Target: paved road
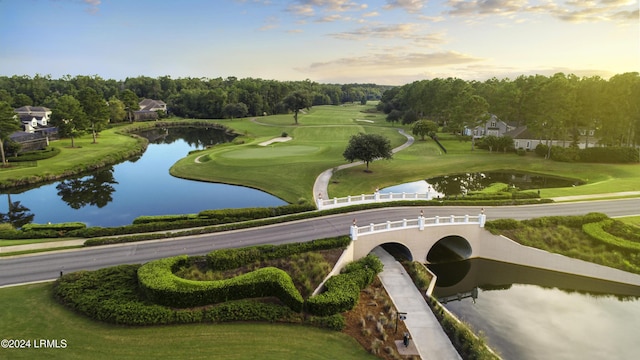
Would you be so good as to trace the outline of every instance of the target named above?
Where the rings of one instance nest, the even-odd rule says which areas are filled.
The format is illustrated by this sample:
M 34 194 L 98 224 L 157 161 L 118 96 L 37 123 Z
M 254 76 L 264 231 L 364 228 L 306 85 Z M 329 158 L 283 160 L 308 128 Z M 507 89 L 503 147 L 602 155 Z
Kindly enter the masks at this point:
M 442 206 L 444 207 L 403 207 L 368 210 L 242 230 L 155 241 L 151 241 L 78 249 L 12 257 L 0 258 L 0 286 L 28 282 L 48 280 L 56 278 L 61 271 L 92 270 L 119 264 L 142 263 L 155 259 L 182 254 L 193 255 L 205 254 L 215 249 L 263 244 L 279 244 L 297 242 L 348 234 L 350 225 L 355 217 L 359 225 L 418 217 L 420 208 L 424 210 L 425 216 L 474 215 L 480 212 L 480 208 Z M 591 212 L 602 212 L 612 217 L 628 215 L 640 215 L 640 198 L 616 200 L 579 202 L 556 204 L 498 207 L 489 207 L 485 208 L 488 219 L 505 218 L 523 219 L 555 215 L 576 215 Z

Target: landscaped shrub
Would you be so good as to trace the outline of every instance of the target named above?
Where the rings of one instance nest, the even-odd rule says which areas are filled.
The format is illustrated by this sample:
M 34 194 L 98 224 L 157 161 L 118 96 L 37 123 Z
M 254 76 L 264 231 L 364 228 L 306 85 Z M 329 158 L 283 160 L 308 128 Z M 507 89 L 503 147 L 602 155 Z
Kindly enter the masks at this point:
M 194 220 L 198 219 L 198 214 L 179 214 L 177 215 L 166 215 L 144 216 L 140 216 L 134 219 L 132 224 L 140 224 L 156 222 L 171 222 L 189 220 Z
M 373 282 L 377 274 L 382 271 L 383 266 L 379 259 L 374 255 L 369 255 L 359 260 L 351 263 L 346 266 L 341 274 L 329 278 L 325 283 L 326 291 L 307 300 L 305 305 L 308 312 L 315 315 L 326 316 L 344 312 L 353 309 L 358 302 L 360 291 Z
M 625 250 L 640 251 L 640 242 L 635 242 L 614 235 L 608 232 L 603 228 L 610 227 L 612 222 L 616 220 L 608 219 L 600 222 L 588 223 L 582 225 L 583 231 L 595 240 L 599 241 L 620 250 Z
M 640 230 L 636 227 L 627 224 L 621 221 L 612 219 L 612 220 L 605 223 L 603 227 L 604 230 L 611 234 L 630 241 L 636 242 L 640 242 Z
M 608 218 L 607 215 L 600 213 L 588 213 L 590 214 L 575 216 L 557 216 L 543 217 L 521 221 L 526 225 L 534 227 L 545 227 L 561 225 L 574 228 L 581 228 L 583 224 L 602 221 Z
M 494 220 L 488 221 L 485 224 L 485 228 L 494 234 L 498 233 L 502 230 L 512 230 L 520 228 L 524 226 L 520 221 L 513 219 L 498 219 Z
M 289 308 L 277 304 L 260 302 L 248 300 L 239 300 L 222 303 L 209 308 L 204 313 L 204 319 L 208 321 L 215 322 L 246 321 L 263 321 L 274 322 L 279 321 L 298 322 L 302 321 L 301 315 L 293 311 Z
M 49 147 L 43 150 L 33 151 L 23 153 L 16 157 L 9 157 L 6 159 L 10 162 L 22 162 L 42 160 L 54 157 L 60 153 L 60 149 L 53 147 Z
M 199 213 L 199 218 L 216 219 L 225 222 L 238 221 L 242 221 L 263 218 L 279 216 L 315 210 L 315 206 L 310 204 L 291 204 L 277 207 L 252 208 L 232 209 L 206 210 Z
M 181 308 L 213 304 L 233 300 L 274 296 L 295 311 L 301 311 L 303 300 L 288 274 L 282 270 L 271 267 L 262 268 L 255 271 L 228 279 L 216 281 L 197 281 L 182 279 L 173 273 L 178 267 L 186 264 L 189 259 L 186 255 L 152 261 L 141 266 L 138 272 L 138 280 L 145 295 L 150 301 L 167 306 Z
M 37 224 L 33 223 L 24 225 L 21 230 L 28 231 L 51 231 L 66 232 L 74 230 L 86 228 L 86 224 L 79 222 L 66 222 L 68 223 L 45 224 Z
M 278 245 L 261 245 L 235 249 L 231 248 L 216 250 L 211 252 L 206 256 L 209 267 L 215 270 L 222 270 L 233 269 L 258 261 L 282 258 L 295 254 L 311 251 L 325 250 L 337 248 L 343 248 L 347 246 L 351 240 L 348 236 L 342 236 L 333 238 L 319 239 L 307 242 Z
M 547 145 L 541 143 L 537 145 L 534 151 L 537 156 L 542 157 L 546 157 L 549 149 Z
M 580 151 L 580 161 L 583 162 L 608 163 L 636 163 L 640 160 L 638 150 L 632 147 L 590 147 Z

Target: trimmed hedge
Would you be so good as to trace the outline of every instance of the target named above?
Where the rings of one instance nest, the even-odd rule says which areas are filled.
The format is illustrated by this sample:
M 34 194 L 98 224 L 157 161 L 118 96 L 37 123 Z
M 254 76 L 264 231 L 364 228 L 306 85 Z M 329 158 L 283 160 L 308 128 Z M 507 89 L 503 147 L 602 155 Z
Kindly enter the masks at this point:
M 47 159 L 54 157 L 60 153 L 60 149 L 55 147 L 48 147 L 44 150 L 40 150 L 27 152 L 21 154 L 16 157 L 7 157 L 7 161 L 12 163 L 21 162 L 35 161 Z
M 327 316 L 340 313 L 351 310 L 356 306 L 359 299 L 360 291 L 373 282 L 378 273 L 382 271 L 383 266 L 379 259 L 374 255 L 371 254 L 366 257 L 347 265 L 341 274 L 329 278 L 325 283 L 326 291 L 307 300 L 305 305 L 308 312 L 315 315 L 323 316 Z
M 95 320 L 116 324 L 140 326 L 210 322 L 218 323 L 236 321 L 258 321 L 300 323 L 336 330 L 343 330 L 345 322 L 341 316 L 305 318 L 287 307 L 272 303 L 266 303 L 250 300 L 232 301 L 213 306 L 185 309 L 175 309 L 148 302 L 138 287 L 137 271 L 141 265 L 122 265 L 93 271 L 82 271 L 66 274 L 55 282 L 53 288 L 53 296 L 65 306 Z
M 262 245 L 233 249 L 235 248 L 222 249 L 213 251 L 206 255 L 207 262 L 210 268 L 217 270 L 222 270 L 233 269 L 258 261 L 268 260 L 281 258 L 300 253 L 338 248 L 345 248 L 350 243 L 351 239 L 347 236 L 343 236 L 332 238 L 320 239 L 307 242 L 278 245 Z
M 534 227 L 545 227 L 561 225 L 574 228 L 581 228 L 583 224 L 603 221 L 603 220 L 608 219 L 607 215 L 600 213 L 589 213 L 585 215 L 571 216 L 557 216 L 543 217 L 521 221 L 523 224 Z
M 27 224 L 22 227 L 22 230 L 27 231 L 25 232 L 32 231 L 50 231 L 67 232 L 75 230 L 82 229 L 86 228 L 86 224 L 79 222 L 66 222 L 68 223 L 44 224 L 39 224 L 33 223 Z
M 314 205 L 310 204 L 290 204 L 277 207 L 250 208 L 234 209 L 205 210 L 199 213 L 198 216 L 205 219 L 214 219 L 223 222 L 230 222 L 251 220 L 293 214 L 308 211 L 312 211 L 316 209 Z
M 163 305 L 180 308 L 208 305 L 233 300 L 275 296 L 294 311 L 301 311 L 304 300 L 293 283 L 290 276 L 282 270 L 271 267 L 262 268 L 252 272 L 228 279 L 216 281 L 196 281 L 183 279 L 173 274 L 177 268 L 186 264 L 188 257 L 184 255 L 147 262 L 138 269 L 138 278 L 142 291 L 150 301 Z
M 598 222 L 582 224 L 582 230 L 593 239 L 604 243 L 617 249 L 624 250 L 640 251 L 640 242 L 634 242 L 614 235 L 604 230 L 616 220 L 610 219 Z

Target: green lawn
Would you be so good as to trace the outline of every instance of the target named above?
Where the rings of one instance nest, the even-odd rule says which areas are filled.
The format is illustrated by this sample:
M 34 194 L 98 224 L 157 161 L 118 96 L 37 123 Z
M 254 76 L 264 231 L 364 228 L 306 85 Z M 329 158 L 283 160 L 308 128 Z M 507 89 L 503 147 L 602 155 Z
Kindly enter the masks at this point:
M 147 359 L 362 359 L 374 359 L 352 338 L 339 332 L 301 326 L 257 323 L 212 324 L 146 327 L 122 327 L 96 322 L 72 312 L 55 302 L 51 295 L 51 283 L 0 288 L 0 333 L 4 339 L 66 340 L 67 348 L 55 349 L 0 349 L 0 359 Z
M 308 113 L 299 115 L 299 124 L 295 126 L 291 115 L 280 115 L 250 119 L 215 121 L 234 129 L 238 134 L 243 134 L 244 144 L 222 146 L 195 153 L 177 162 L 170 171 L 174 176 L 200 180 L 243 185 L 263 190 L 292 203 L 302 200 L 312 201 L 312 189 L 316 178 L 322 171 L 346 163 L 342 155 L 350 136 L 360 132 L 383 134 L 390 138 L 394 147 L 403 143 L 407 140 L 382 119 L 378 118 L 376 123 L 356 121 L 369 115 L 361 112 L 368 107 L 357 105 L 347 107 L 327 106 L 314 107 Z M 257 145 L 264 141 L 280 136 L 284 132 L 293 137 L 291 141 L 264 146 Z M 194 161 L 200 156 L 200 164 Z
M 311 190 L 317 176 L 323 171 L 346 163 L 342 155 L 350 136 L 359 132 L 375 133 L 387 136 L 395 148 L 406 140 L 395 128 L 403 128 L 410 134 L 410 127 L 386 122 L 383 115 L 362 112 L 372 106 L 350 105 L 346 106 L 319 106 L 299 115 L 299 125 L 294 125 L 292 115 L 279 115 L 246 119 L 217 121 L 243 135 L 244 144 L 219 146 L 190 156 L 177 162 L 171 169 L 171 173 L 179 177 L 249 186 L 263 190 L 290 202 L 301 200 L 311 201 Z M 640 191 L 640 164 L 611 165 L 606 164 L 564 163 L 541 159 L 532 153 L 522 156 L 478 150 L 471 151 L 471 143 L 463 141 L 449 134 L 438 134 L 447 151 L 445 155 L 434 141 L 428 138 L 424 141 L 417 139 L 413 146 L 395 154 L 392 160 L 376 161 L 370 164 L 371 173 L 364 173 L 364 165 L 335 172 L 328 190 L 331 198 L 372 192 L 376 189 L 424 179 L 435 176 L 468 172 L 502 170 L 518 170 L 571 178 L 585 182 L 583 186 L 540 190 L 543 197 L 551 197 L 634 191 Z M 263 147 L 256 144 L 281 135 L 284 131 L 294 139 L 290 141 Z M 194 163 L 195 158 L 204 154 L 204 162 L 199 164 Z
M 31 178 L 65 174 L 73 170 L 81 170 L 97 164 L 113 164 L 125 159 L 140 146 L 141 142 L 136 138 L 116 133 L 116 129 L 109 129 L 101 132 L 95 145 L 90 134 L 75 139 L 73 149 L 69 138 L 51 142 L 51 146 L 61 149 L 60 154 L 49 159 L 38 161 L 38 167 L 0 168 L 0 183 L 6 183 L 11 180 Z

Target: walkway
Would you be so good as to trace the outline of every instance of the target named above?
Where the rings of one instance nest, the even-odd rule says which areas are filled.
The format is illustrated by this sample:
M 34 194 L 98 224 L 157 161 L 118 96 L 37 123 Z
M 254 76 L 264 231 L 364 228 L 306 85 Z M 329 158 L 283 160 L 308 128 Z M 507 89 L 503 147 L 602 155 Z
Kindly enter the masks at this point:
M 384 265 L 384 269 L 379 275 L 382 283 L 398 311 L 407 313 L 405 323 L 411 337 L 410 343 L 414 344 L 421 359 L 432 359 L 445 360 L 461 358 L 442 329 L 438 321 L 425 301 L 422 295 L 400 263 L 396 261 L 393 257 L 378 246 L 372 252 L 379 257 Z
M 331 178 L 334 170 L 340 170 L 351 167 L 357 166 L 363 164 L 363 162 L 354 162 L 347 164 L 341 165 L 337 167 L 326 170 L 317 177 L 313 187 L 313 199 L 317 199 L 319 194 L 323 199 L 328 199 L 328 185 Z M 406 142 L 400 146 L 393 149 L 391 153 L 395 153 L 405 149 L 413 144 L 415 140 L 413 136 L 406 134 L 403 129 L 398 129 L 398 132 L 407 138 Z

